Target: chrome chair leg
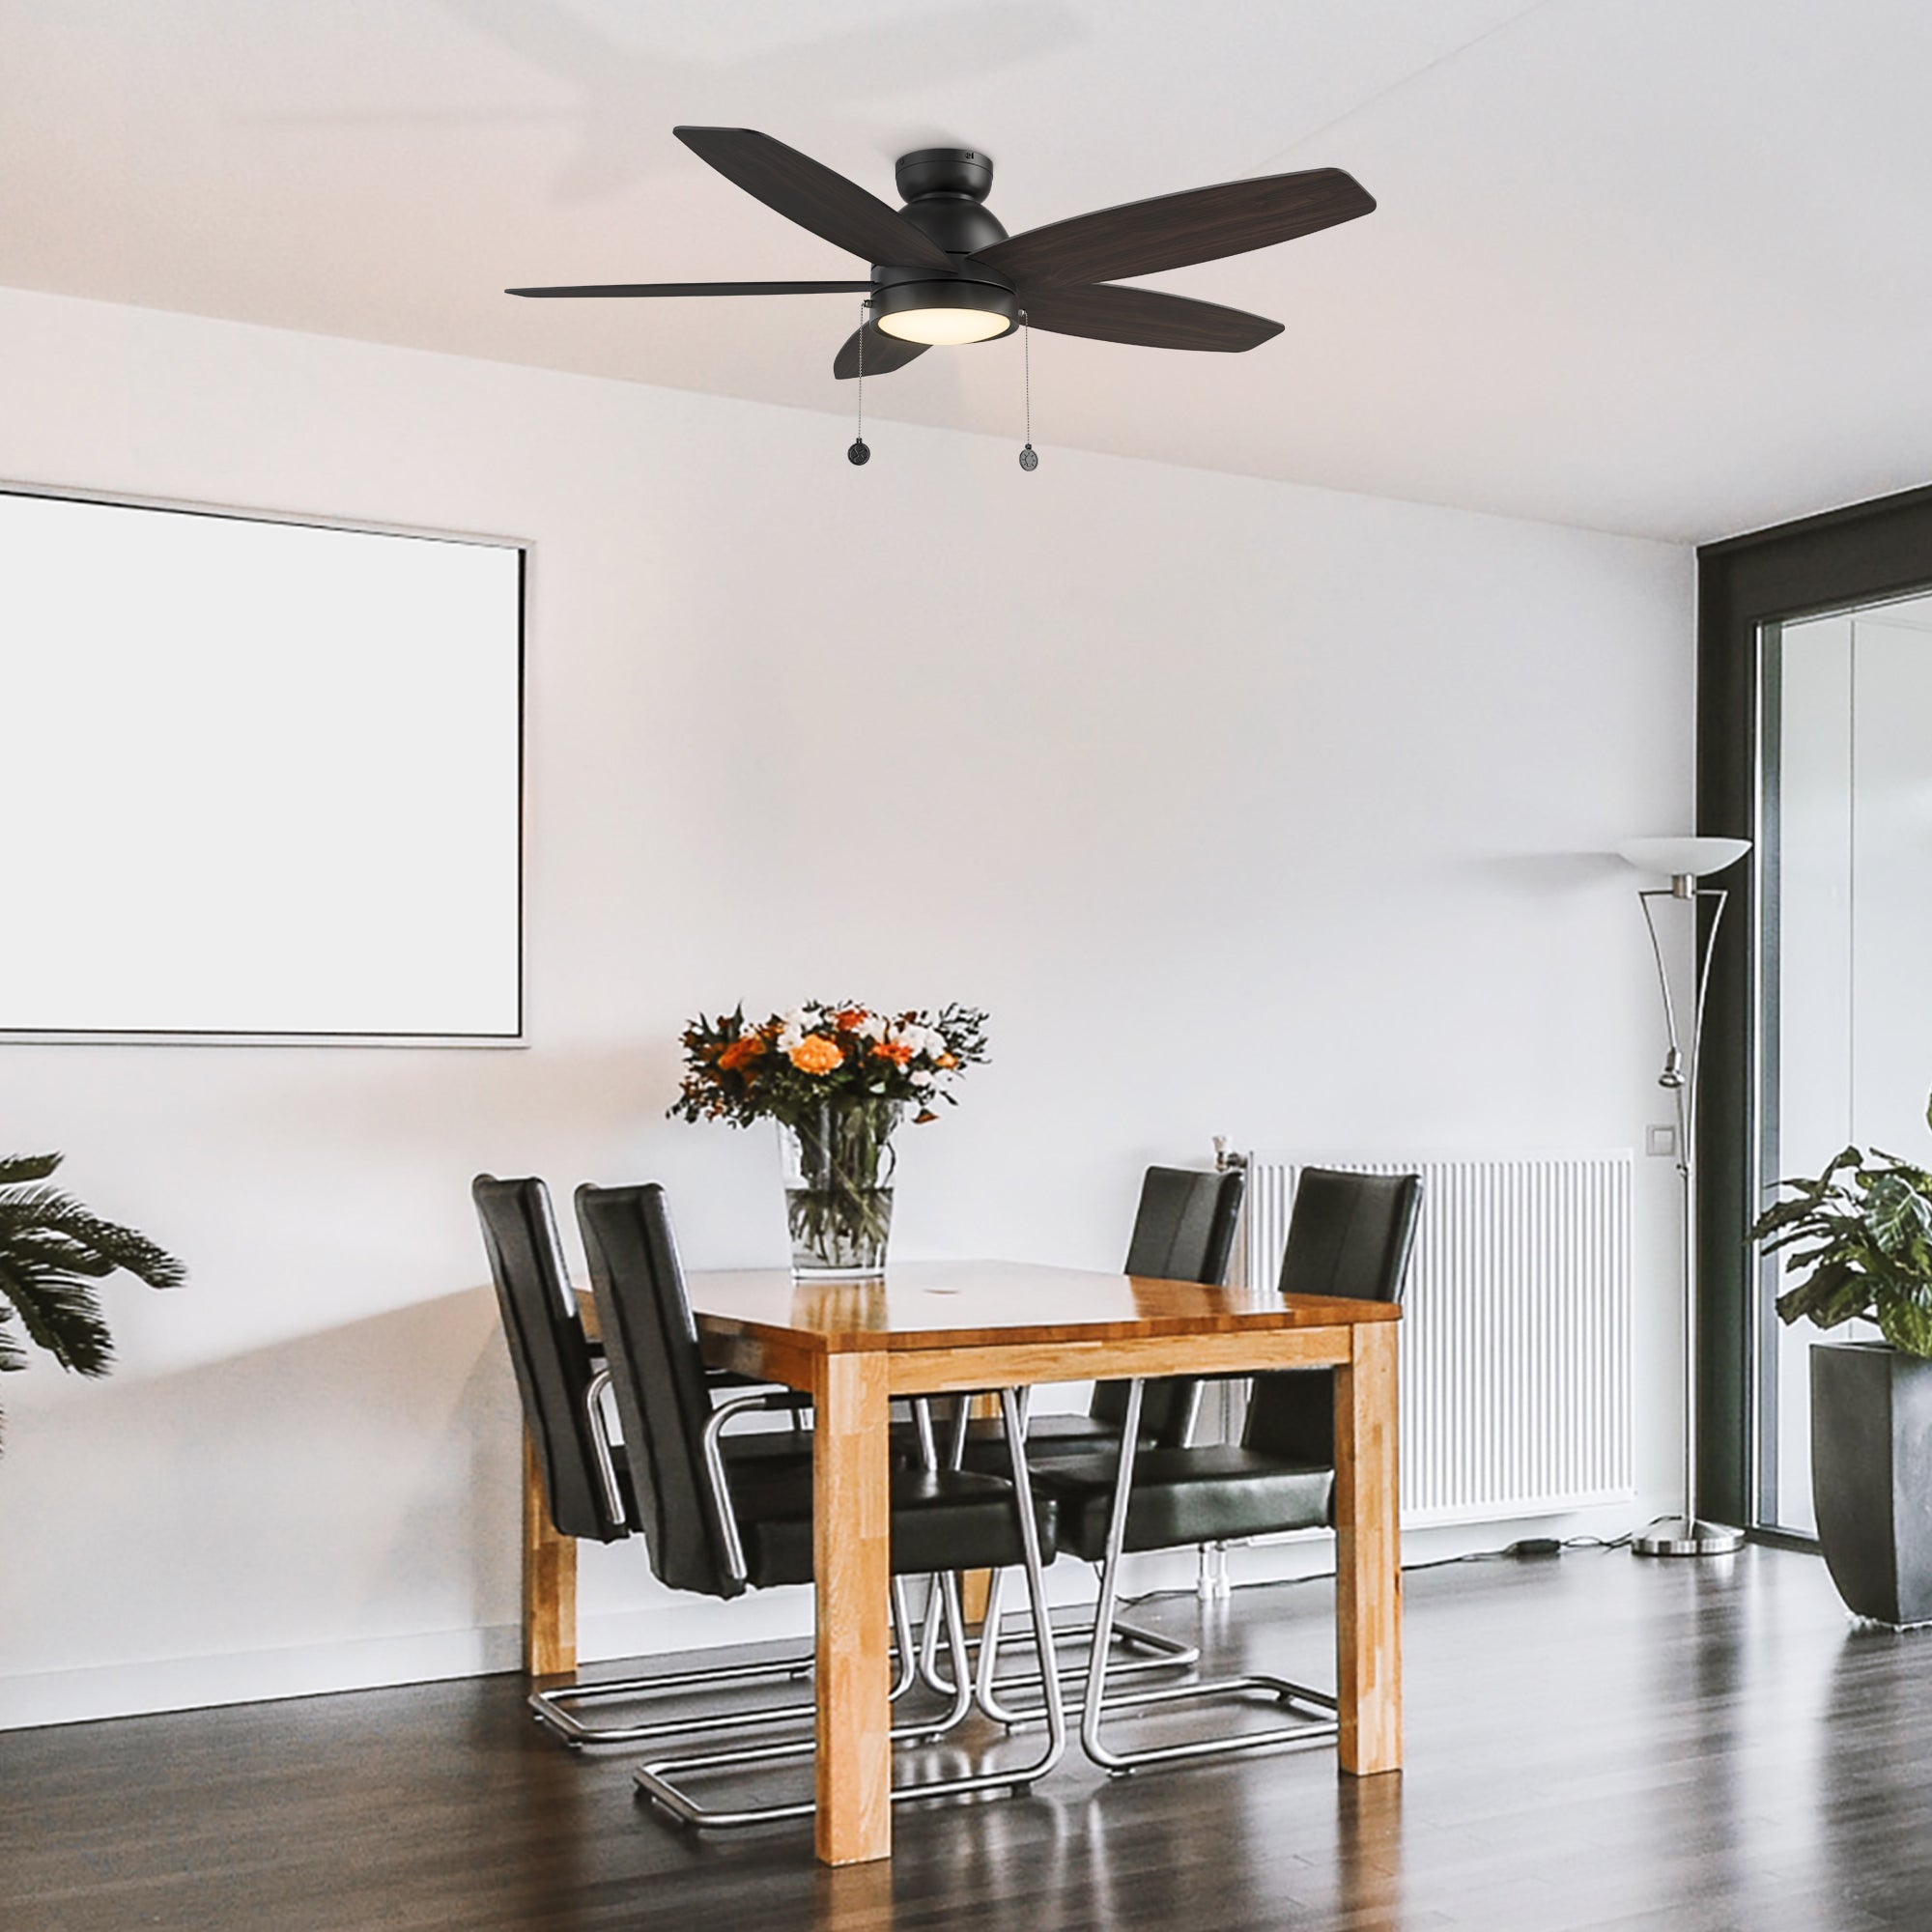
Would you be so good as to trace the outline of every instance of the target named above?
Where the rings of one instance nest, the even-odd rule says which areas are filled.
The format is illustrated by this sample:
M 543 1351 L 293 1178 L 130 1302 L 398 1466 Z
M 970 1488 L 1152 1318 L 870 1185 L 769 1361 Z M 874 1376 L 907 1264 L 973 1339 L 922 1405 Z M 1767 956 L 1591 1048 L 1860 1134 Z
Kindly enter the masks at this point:
M 711 1666 L 561 1687 L 530 1693 L 527 1702 L 538 1722 L 574 1748 L 630 1745 L 718 1730 L 752 1728 L 811 1714 L 811 1705 L 765 1706 L 735 1713 L 701 1712 L 632 1724 L 588 1724 L 576 1715 L 577 1708 L 630 1702 L 672 1692 L 696 1692 L 770 1678 L 805 1679 L 811 1673 L 812 1658 L 793 1656 L 760 1662 Z
M 998 1663 L 1003 1635 L 1001 1623 L 1003 1575 L 994 1577 L 981 1629 L 974 1690 L 975 1700 L 984 1715 L 1010 1729 L 1034 1725 L 1043 1720 L 1044 1707 L 1038 1703 L 1017 1706 L 1006 1701 L 1012 1691 L 1038 1690 L 1040 1682 L 1037 1670 L 999 1677 Z M 1113 1642 L 1143 1654 L 1113 1664 L 1113 1676 L 1121 1678 L 1190 1668 L 1201 1662 L 1200 1645 L 1118 1619 L 1113 1627 Z M 1092 1618 L 1054 1629 L 1056 1646 L 1079 1646 L 1083 1654 L 1078 1661 L 1057 1663 L 1063 1686 L 1084 1684 L 1094 1628 Z M 1067 1707 L 1076 1714 L 1082 1705 L 1077 1697 Z
M 1045 1714 L 1043 1705 L 1016 1708 L 1005 1703 L 1001 1690 L 1038 1689 L 1039 1677 L 1030 1672 L 999 1682 L 996 1675 L 1001 1636 L 1001 1598 L 1004 1576 L 993 1577 L 981 1632 L 975 1698 L 984 1715 L 1011 1729 L 1039 1722 Z M 1144 1655 L 1116 1666 L 1121 1676 L 1189 1667 L 1200 1662 L 1200 1647 L 1121 1620 L 1115 1624 L 1114 1638 Z M 1065 1628 L 1055 1633 L 1056 1643 L 1092 1644 L 1092 1623 Z M 1061 1666 L 1061 1674 L 1072 1682 L 1083 1676 L 1084 1664 Z M 955 1446 L 955 1467 L 963 1458 L 965 1435 L 962 1421 Z M 1021 1406 L 1022 1429 L 1029 1417 L 1031 1390 L 1026 1390 Z
M 1024 1791 L 1057 1766 L 1066 1742 L 1065 1715 L 1053 1663 L 1053 1639 L 1036 1514 L 1022 1443 L 1014 1454 L 1014 1496 L 1044 1691 L 1047 1740 L 1039 1758 L 1025 1766 L 895 1785 L 890 1799 L 895 1804 L 999 1789 Z M 684 1824 L 698 1829 L 732 1829 L 813 1815 L 815 1804 L 812 1801 L 724 1809 L 701 1805 L 680 1787 L 679 1780 L 690 1776 L 810 1759 L 817 1749 L 814 1741 L 794 1741 L 650 1762 L 635 1771 L 635 1783 L 641 1794 Z M 972 1678 L 964 1652 L 963 1619 L 952 1622 L 950 1645 L 957 1689 L 970 1696 Z M 1019 1440 L 1019 1416 L 1011 1389 L 1000 1392 L 1007 1429 Z M 955 1580 L 948 1602 L 957 1595 Z
M 1144 1384 L 1139 1378 L 1132 1378 L 1103 1563 L 1100 1595 L 1082 1714 L 1081 1742 L 1088 1756 L 1111 1775 L 1120 1776 L 1151 1765 L 1282 1747 L 1315 1745 L 1337 1737 L 1339 1729 L 1336 1698 L 1271 1674 L 1260 1673 L 1138 1691 L 1106 1703 L 1108 1661 L 1117 1604 L 1120 1566 L 1124 1545 Z M 1231 1697 L 1246 1692 L 1264 1692 L 1283 1707 L 1309 1713 L 1302 1722 L 1258 1732 L 1125 1750 L 1107 1746 L 1100 1732 L 1106 1712 Z
M 897 1702 L 918 1679 L 919 1651 L 913 1640 L 905 1578 L 895 1577 L 891 1579 L 890 1596 L 896 1671 L 889 1695 L 893 1702 Z
M 942 1577 L 935 1576 L 928 1583 L 928 1613 L 920 1659 L 920 1672 L 927 1687 L 946 1696 L 953 1695 L 962 1680 L 946 1681 L 938 1674 L 936 1624 L 933 1613 L 943 1592 Z M 955 1472 L 963 1467 L 972 1402 L 968 1395 L 954 1397 L 947 1466 Z M 930 1397 L 916 1398 L 913 1406 L 918 1425 L 923 1467 L 935 1470 L 940 1467 Z M 953 1594 L 962 1616 L 956 1627 L 964 1639 L 963 1598 L 956 1589 Z
M 812 1703 L 749 1707 L 733 1711 L 700 1711 L 631 1724 L 588 1725 L 576 1715 L 576 1707 L 633 1702 L 669 1692 L 694 1692 L 778 1677 L 798 1681 L 810 1677 L 815 1660 L 809 1654 L 775 1660 L 637 1676 L 536 1691 L 527 1700 L 537 1721 L 573 1748 L 611 1747 L 722 1732 L 760 1729 L 791 1721 L 810 1725 L 815 1715 Z M 904 1578 L 893 1578 L 891 1604 L 896 1668 L 890 1698 L 898 1703 L 918 1679 L 919 1646 L 913 1642 Z M 964 1712 L 909 1730 L 908 1735 L 937 1735 L 958 1722 Z

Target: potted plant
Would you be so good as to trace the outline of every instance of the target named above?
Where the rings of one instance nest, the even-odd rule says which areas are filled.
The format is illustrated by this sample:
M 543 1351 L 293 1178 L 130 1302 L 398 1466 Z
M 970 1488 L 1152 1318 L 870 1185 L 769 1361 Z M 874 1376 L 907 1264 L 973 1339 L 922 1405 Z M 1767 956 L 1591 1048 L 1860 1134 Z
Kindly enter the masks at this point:
M 1776 1302 L 1786 1323 L 1804 1319 L 1828 1331 L 1859 1319 L 1875 1321 L 1883 1339 L 1813 1344 L 1810 1356 L 1812 1486 L 1820 1543 L 1833 1581 L 1853 1613 L 1894 1627 L 1932 1622 L 1932 1174 L 1886 1153 L 1849 1147 L 1816 1178 L 1780 1183 L 1794 1194 L 1764 1212 L 1751 1231 L 1767 1253 L 1791 1250 L 1785 1268 L 1804 1277 Z
M 751 1023 L 741 1008 L 713 1021 L 701 1014 L 684 1032 L 685 1074 L 670 1114 L 692 1121 L 721 1119 L 741 1126 L 768 1117 L 779 1123 L 785 1165 L 785 1196 L 795 1275 L 866 1277 L 883 1266 L 890 1229 L 895 1160 L 891 1138 L 906 1106 L 917 1106 L 916 1125 L 935 1120 L 934 1102 L 957 1103 L 951 1087 L 966 1066 L 985 1060 L 984 1012 L 962 1006 L 887 1013 L 852 1002 L 819 1002 Z
M 61 1153 L 42 1155 L 0 1157 L 0 1372 L 23 1371 L 30 1360 L 22 1340 L 47 1351 L 65 1369 L 92 1378 L 106 1375 L 112 1363 L 112 1341 L 92 1284 L 124 1270 L 156 1288 L 177 1287 L 185 1276 L 181 1264 L 139 1233 L 97 1217 L 71 1197 L 44 1184 L 61 1163 Z

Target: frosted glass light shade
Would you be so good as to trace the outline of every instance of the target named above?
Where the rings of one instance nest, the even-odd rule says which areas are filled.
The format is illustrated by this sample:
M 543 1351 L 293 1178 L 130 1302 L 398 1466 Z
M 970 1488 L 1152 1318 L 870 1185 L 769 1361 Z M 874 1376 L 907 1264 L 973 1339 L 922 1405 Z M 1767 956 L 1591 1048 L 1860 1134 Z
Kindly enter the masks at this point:
M 880 316 L 877 326 L 882 332 L 906 341 L 931 346 L 955 346 L 991 339 L 1009 332 L 1013 325 L 1005 315 L 977 308 L 917 308 Z
M 1620 857 L 1638 869 L 1673 877 L 1700 877 L 1722 870 L 1744 857 L 1751 849 L 1749 840 L 1731 838 L 1685 836 L 1641 838 L 1625 841 L 1617 847 Z

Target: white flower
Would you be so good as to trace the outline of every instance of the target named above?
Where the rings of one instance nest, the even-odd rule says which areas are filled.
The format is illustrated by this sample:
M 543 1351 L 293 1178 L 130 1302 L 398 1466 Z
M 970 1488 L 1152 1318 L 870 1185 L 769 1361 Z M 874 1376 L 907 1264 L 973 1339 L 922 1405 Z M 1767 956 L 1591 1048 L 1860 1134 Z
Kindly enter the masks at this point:
M 857 1036 L 873 1042 L 880 1042 L 886 1038 L 887 1023 L 881 1016 L 869 1013 L 854 1030 Z
M 796 1006 L 781 1016 L 782 1026 L 775 1043 L 779 1052 L 787 1053 L 800 1044 L 806 1036 L 820 1026 L 823 1017 L 817 1009 L 802 1006 Z
M 916 1088 L 923 1090 L 934 1086 L 937 1076 L 932 1071 L 923 1068 L 914 1068 L 909 1075 L 910 1083 Z

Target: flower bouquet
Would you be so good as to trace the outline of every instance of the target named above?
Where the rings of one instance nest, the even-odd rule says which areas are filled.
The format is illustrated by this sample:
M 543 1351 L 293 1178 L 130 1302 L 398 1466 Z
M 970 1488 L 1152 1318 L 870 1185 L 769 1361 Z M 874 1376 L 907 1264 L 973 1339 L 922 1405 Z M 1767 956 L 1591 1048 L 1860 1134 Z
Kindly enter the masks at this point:
M 722 1120 L 739 1127 L 768 1117 L 779 1123 L 786 1163 L 786 1203 L 795 1274 L 867 1275 L 882 1268 L 890 1228 L 895 1158 L 890 1139 L 907 1105 L 917 1105 L 916 1125 L 934 1121 L 936 1102 L 957 1103 L 952 1088 L 965 1066 L 985 1061 L 984 1012 L 957 1005 L 888 1015 L 853 1003 L 818 1003 L 750 1023 L 741 1008 L 713 1021 L 701 1014 L 684 1032 L 685 1073 L 670 1115 L 690 1121 Z

